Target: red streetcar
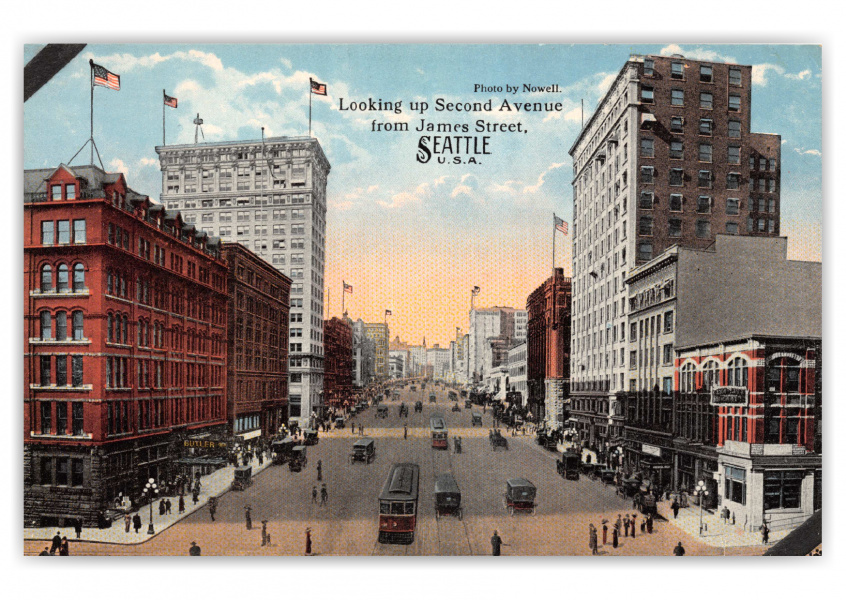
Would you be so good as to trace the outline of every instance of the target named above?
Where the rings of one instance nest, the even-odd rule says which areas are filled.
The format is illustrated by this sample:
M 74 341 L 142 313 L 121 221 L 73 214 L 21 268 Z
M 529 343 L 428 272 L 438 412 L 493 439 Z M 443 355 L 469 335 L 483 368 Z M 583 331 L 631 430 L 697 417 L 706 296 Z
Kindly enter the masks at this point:
M 432 439 L 432 448 L 441 449 L 448 449 L 448 431 L 446 426 L 445 419 L 442 415 L 435 413 L 430 419 L 430 428 Z
M 419 466 L 411 463 L 400 463 L 393 465 L 379 499 L 379 543 L 398 544 L 411 544 L 414 540 L 418 502 L 419 480 Z

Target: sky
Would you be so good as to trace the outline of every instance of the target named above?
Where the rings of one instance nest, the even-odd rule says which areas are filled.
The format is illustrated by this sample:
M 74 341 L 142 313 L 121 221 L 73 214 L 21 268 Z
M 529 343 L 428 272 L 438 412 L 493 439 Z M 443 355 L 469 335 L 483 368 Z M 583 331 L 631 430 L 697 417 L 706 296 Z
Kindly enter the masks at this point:
M 95 140 L 107 170 L 124 172 L 131 187 L 158 200 L 162 181 L 155 146 L 162 143 L 162 89 L 179 99 L 179 109 L 167 109 L 167 144 L 194 142 L 193 119 L 199 111 L 206 141 L 260 138 L 262 125 L 267 136 L 308 134 L 309 77 L 327 84 L 328 96 L 312 96 L 312 134 L 319 140 L 331 165 L 327 188 L 326 317 L 340 315 L 342 279 L 355 289 L 346 299 L 347 312 L 366 321 L 380 321 L 388 308 L 391 334 L 411 343 L 448 343 L 458 326 L 467 331 L 471 287 L 481 287 L 476 305 L 525 307 L 526 296 L 549 275 L 552 264 L 552 213 L 572 222 L 572 164 L 568 152 L 580 130 L 583 102 L 586 122 L 630 54 L 682 54 L 689 58 L 753 65 L 751 130 L 782 135 L 782 235 L 788 236 L 790 259 L 822 260 L 821 49 L 815 45 L 692 45 L 667 43 L 648 45 L 225 45 L 90 45 L 24 105 L 24 168 L 42 168 L 67 163 L 89 137 L 89 58 L 121 76 L 120 92 L 99 87 L 94 90 Z M 472 129 L 478 118 L 497 125 L 522 125 L 523 132 L 489 133 L 489 154 L 478 157 L 478 164 L 421 164 L 415 159 L 420 135 L 450 135 L 414 131 L 421 119 L 431 123 L 469 124 Z M 521 113 L 496 111 L 503 99 L 513 102 L 557 102 L 561 111 Z M 454 103 L 493 101 L 493 112 L 434 112 L 435 98 Z M 476 86 L 557 85 L 555 93 L 473 92 Z M 402 112 L 339 110 L 361 100 L 402 101 Z M 557 234 L 555 264 L 570 273 L 570 238 Z M 373 122 L 409 125 L 410 132 L 373 132 Z M 409 103 L 423 101 L 431 107 L 421 115 L 411 111 Z M 41 47 L 25 46 L 25 63 Z M 89 162 L 85 151 L 73 164 Z

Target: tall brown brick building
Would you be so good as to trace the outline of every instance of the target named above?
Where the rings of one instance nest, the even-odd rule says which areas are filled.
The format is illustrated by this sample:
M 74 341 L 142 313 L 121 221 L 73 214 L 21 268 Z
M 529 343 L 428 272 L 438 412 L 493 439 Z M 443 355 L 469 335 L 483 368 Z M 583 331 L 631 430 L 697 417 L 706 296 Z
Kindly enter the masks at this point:
M 573 260 L 572 405 L 582 439 L 601 450 L 606 446 L 620 444 L 622 431 L 621 395 L 625 392 L 629 369 L 626 333 L 627 273 L 673 245 L 704 249 L 714 243 L 716 234 L 778 236 L 780 228 L 780 135 L 751 133 L 751 67 L 670 56 L 630 56 L 569 151 L 573 161 Z
M 260 436 L 271 437 L 288 418 L 288 326 L 290 302 L 291 279 L 239 243 L 224 243 L 223 253 L 228 269 L 227 283 L 228 291 L 227 319 L 228 323 L 227 413 L 232 434 L 246 441 Z
M 324 401 L 327 405 L 335 407 L 343 406 L 344 402 L 352 400 L 353 375 L 354 366 L 353 361 L 353 332 L 351 324 L 347 319 L 341 319 L 334 317 L 324 323 L 325 327 L 324 345 L 325 349 L 324 366 Z

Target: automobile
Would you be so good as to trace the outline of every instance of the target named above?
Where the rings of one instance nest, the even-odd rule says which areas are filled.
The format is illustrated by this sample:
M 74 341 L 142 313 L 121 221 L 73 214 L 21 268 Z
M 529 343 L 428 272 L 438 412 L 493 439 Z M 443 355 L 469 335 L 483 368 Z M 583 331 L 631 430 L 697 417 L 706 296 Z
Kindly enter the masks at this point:
M 618 488 L 618 493 L 626 498 L 633 497 L 640 491 L 641 479 L 637 478 L 623 478 Z
M 291 457 L 291 452 L 296 443 L 291 435 L 283 438 L 275 440 L 271 442 L 271 450 L 273 454 L 273 461 L 277 464 L 283 464 L 289 461 Z
M 454 412 L 461 412 L 461 409 L 458 403 L 457 402 L 452 406 L 451 411 Z
M 566 479 L 574 480 L 578 480 L 580 475 L 581 461 L 580 455 L 573 452 L 562 452 L 562 458 L 556 461 L 557 472 Z
M 337 429 L 341 429 L 345 428 L 345 418 L 340 416 L 335 418 L 335 428 Z
M 426 389 L 426 385 L 427 384 L 423 383 L 421 385 L 421 390 L 425 390 Z
M 304 441 L 304 445 L 309 446 L 318 444 L 318 431 L 313 429 L 303 429 Z
M 471 426 L 482 426 L 482 414 L 477 412 L 478 411 L 473 411 L 471 414 Z
M 371 438 L 362 438 L 355 441 L 349 457 L 350 464 L 360 461 L 365 462 L 367 465 L 375 459 L 375 441 Z
M 504 495 L 504 504 L 509 513 L 513 516 L 516 511 L 527 511 L 531 514 L 534 514 L 535 508 L 536 487 L 528 480 L 524 478 L 511 478 L 506 483 L 506 491 Z
M 650 492 L 637 492 L 633 499 L 634 507 L 645 515 L 657 515 L 657 504 L 655 495 Z
M 586 474 L 592 479 L 599 479 L 601 471 L 605 470 L 608 468 L 606 464 L 599 463 L 595 463 L 592 469 L 588 473 L 586 470 Z
M 451 402 L 458 402 L 458 396 L 456 392 L 451 390 L 448 393 L 448 401 Z
M 234 469 L 234 477 L 232 485 L 233 490 L 243 491 L 252 484 L 252 466 L 241 466 Z
M 599 479 L 604 483 L 614 483 L 616 475 L 616 471 L 612 469 L 606 469 L 599 471 Z
M 307 465 L 306 446 L 299 445 L 292 448 L 292 454 L 289 463 L 289 469 L 293 472 L 300 472 Z
M 468 400 L 465 400 L 464 404 L 464 408 L 472 408 L 472 401 Z
M 354 406 L 350 408 L 349 412 L 349 416 L 354 416 L 358 414 L 359 410 L 357 406 Z
M 498 429 L 494 429 L 489 431 L 489 440 L 492 450 L 496 451 L 497 448 L 502 448 L 508 451 L 508 440 Z
M 388 416 L 388 407 L 384 406 L 380 406 L 377 408 L 376 417 L 379 418 L 387 418 Z
M 410 389 L 411 393 L 412 392 L 418 391 L 417 390 L 416 386 L 412 385 Z
M 451 514 L 456 516 L 459 520 L 463 520 L 463 511 L 461 507 L 461 492 L 453 476 L 449 473 L 437 475 L 434 487 L 436 520 L 443 514 Z
M 461 390 L 460 394 L 462 398 L 466 398 L 468 397 L 468 393 L 467 390 Z
M 421 414 L 423 409 L 423 405 L 422 401 L 416 401 L 415 404 L 414 408 L 415 412 L 420 412 Z
M 429 396 L 429 402 L 432 403 L 436 403 L 437 399 L 435 394 L 433 393 L 432 392 Z

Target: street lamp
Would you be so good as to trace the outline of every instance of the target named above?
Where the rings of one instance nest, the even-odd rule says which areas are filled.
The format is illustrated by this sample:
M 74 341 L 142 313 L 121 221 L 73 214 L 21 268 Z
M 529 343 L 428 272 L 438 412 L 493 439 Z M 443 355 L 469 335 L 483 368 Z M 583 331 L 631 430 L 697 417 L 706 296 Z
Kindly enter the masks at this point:
M 153 496 L 158 493 L 158 489 L 154 479 L 150 477 L 145 486 L 144 490 L 148 497 L 150 504 L 150 511 L 149 524 L 147 534 L 152 535 L 155 533 L 153 523 Z
M 704 498 L 709 495 L 709 493 L 703 480 L 699 480 L 695 488 L 694 495 L 699 497 L 700 512 L 700 516 L 699 535 L 702 536 L 703 530 L 703 510 Z

